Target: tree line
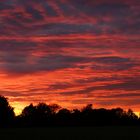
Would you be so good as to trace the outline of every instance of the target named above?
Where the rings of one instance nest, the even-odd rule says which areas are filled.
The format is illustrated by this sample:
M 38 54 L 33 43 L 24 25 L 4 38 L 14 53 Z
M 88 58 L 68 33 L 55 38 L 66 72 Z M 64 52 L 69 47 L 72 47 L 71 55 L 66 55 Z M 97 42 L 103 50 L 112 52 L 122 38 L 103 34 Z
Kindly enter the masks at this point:
M 63 108 L 56 104 L 53 104 L 49 105 L 45 103 L 40 103 L 36 105 L 31 104 L 25 107 L 20 115 L 16 116 L 14 112 L 14 108 L 9 105 L 8 99 L 3 96 L 0 96 L 0 127 L 38 127 L 59 126 L 102 126 L 111 125 L 115 126 L 120 125 L 140 125 L 140 118 L 137 116 L 135 114 L 131 109 L 128 109 L 128 111 L 124 111 L 122 108 L 104 109 L 106 108 L 94 109 L 91 103 L 82 108 L 81 110 L 77 109 L 70 110 L 66 108 Z

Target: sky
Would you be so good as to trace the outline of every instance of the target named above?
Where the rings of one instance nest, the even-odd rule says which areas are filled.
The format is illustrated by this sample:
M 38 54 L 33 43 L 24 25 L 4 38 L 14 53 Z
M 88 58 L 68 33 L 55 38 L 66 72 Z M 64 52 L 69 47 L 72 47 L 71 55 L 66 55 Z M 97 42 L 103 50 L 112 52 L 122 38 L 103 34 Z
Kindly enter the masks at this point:
M 16 108 L 15 109 L 17 113 L 27 105 L 31 103 L 36 104 L 40 102 L 45 102 L 49 104 L 56 103 L 62 106 L 70 108 L 79 108 L 91 103 L 92 103 L 94 108 L 98 108 L 102 107 L 107 108 L 121 107 L 125 109 L 131 108 L 136 112 L 140 111 L 140 0 L 53 0 L 0 0 L 0 94 L 7 97 L 11 105 Z

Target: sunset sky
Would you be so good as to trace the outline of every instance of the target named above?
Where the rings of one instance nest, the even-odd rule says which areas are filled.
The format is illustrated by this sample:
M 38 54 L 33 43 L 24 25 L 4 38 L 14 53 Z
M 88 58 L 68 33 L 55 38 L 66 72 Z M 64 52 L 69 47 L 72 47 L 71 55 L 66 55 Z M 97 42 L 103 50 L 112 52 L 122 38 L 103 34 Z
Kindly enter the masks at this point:
M 65 107 L 74 108 L 78 108 L 90 103 L 96 108 L 102 107 L 106 108 L 121 107 L 125 109 L 131 108 L 136 112 L 140 111 L 140 0 L 0 0 L 0 94 L 8 97 L 10 104 L 14 107 L 16 112 L 18 112 L 25 106 L 32 102 L 35 104 L 40 102 L 53 103 L 57 103 Z

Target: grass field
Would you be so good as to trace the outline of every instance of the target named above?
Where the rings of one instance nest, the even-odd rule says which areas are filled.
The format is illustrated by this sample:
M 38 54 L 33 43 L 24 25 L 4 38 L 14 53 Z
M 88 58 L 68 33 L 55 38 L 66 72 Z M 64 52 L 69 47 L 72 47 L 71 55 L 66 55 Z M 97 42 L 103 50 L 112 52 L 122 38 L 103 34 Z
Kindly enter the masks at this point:
M 24 128 L 4 129 L 0 129 L 0 140 L 53 140 L 51 139 L 59 140 L 63 140 L 61 139 L 68 140 L 78 140 L 76 139 L 85 140 L 121 140 L 119 139 L 126 140 L 140 140 L 140 127 L 53 127 L 51 128 Z

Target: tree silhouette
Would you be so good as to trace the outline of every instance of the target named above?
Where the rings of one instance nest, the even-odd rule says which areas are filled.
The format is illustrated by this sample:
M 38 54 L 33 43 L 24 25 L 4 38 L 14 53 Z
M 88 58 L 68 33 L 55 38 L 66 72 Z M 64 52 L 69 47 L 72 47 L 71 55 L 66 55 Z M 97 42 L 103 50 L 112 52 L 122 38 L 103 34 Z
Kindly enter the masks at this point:
M 46 126 L 54 123 L 55 119 L 55 117 L 56 111 L 60 109 L 60 106 L 56 104 L 52 104 L 48 105 L 45 103 L 40 103 L 35 106 L 32 105 L 34 104 L 31 104 L 23 109 L 22 113 L 20 117 L 18 119 L 22 120 L 21 122 L 23 123 L 20 125 L 27 125 L 29 124 L 31 126 L 35 126 L 33 125 L 39 126 L 46 125 Z
M 32 105 L 34 104 L 29 104 L 31 105 L 25 107 L 22 112 L 21 115 L 25 117 L 27 117 L 35 115 L 36 107 Z
M 127 115 L 132 119 L 137 119 L 138 118 L 131 109 L 128 109 Z
M 59 125 L 70 125 L 72 123 L 71 120 L 71 111 L 65 108 L 63 108 L 59 110 L 59 113 L 58 111 L 56 118 L 57 116 L 57 121 Z
M 36 105 L 31 104 L 25 107 L 20 115 L 16 116 L 15 115 L 13 109 L 9 104 L 9 103 L 6 97 L 0 96 L 0 126 L 3 127 L 11 126 L 20 127 L 33 127 L 60 126 L 100 126 L 113 125 L 113 126 L 120 125 L 140 125 L 140 118 L 137 117 L 131 109 L 128 109 L 128 111 L 124 111 L 122 108 L 104 109 L 106 108 L 94 109 L 91 104 L 89 104 L 82 108 L 81 110 L 77 109 L 70 110 L 66 108 L 62 108 L 58 105 L 56 104 L 52 104 L 40 103 Z
M 50 104 L 49 107 L 51 114 L 55 114 L 60 108 L 61 110 L 61 106 L 60 106 L 56 104 Z
M 7 98 L 3 97 L 5 96 L 0 96 L 0 126 L 8 126 L 12 124 L 14 120 L 15 115 L 14 110 L 9 104 Z
M 92 109 L 93 105 L 92 104 L 88 104 L 82 109 L 82 113 L 87 114 L 87 115 L 93 111 L 93 107 Z

